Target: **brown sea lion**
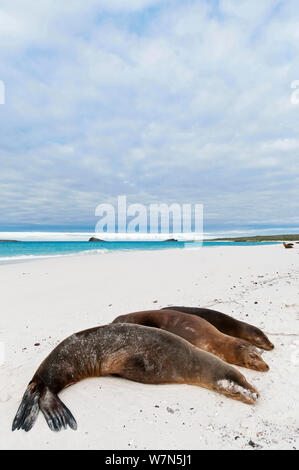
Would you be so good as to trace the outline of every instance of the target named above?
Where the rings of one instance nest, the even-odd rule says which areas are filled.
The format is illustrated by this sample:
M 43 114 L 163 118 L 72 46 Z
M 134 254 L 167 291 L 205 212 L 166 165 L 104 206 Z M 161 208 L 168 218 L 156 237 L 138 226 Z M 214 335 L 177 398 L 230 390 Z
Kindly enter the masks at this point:
M 223 334 L 207 321 L 197 316 L 184 313 L 179 311 L 163 309 L 130 313 L 126 315 L 122 315 L 116 318 L 112 323 L 133 323 L 162 329 L 175 334 L 183 338 L 199 348 L 215 355 L 226 362 L 259 371 L 269 371 L 268 365 L 264 362 L 256 348 L 246 341 Z
M 211 354 L 197 348 L 185 340 L 169 332 L 139 325 L 125 324 L 111 324 L 90 329 L 73 334 L 58 345 L 42 363 L 31 380 L 26 390 L 12 425 L 12 430 L 21 429 L 28 431 L 32 428 L 40 408 L 51 430 L 58 431 L 68 425 L 73 429 L 78 428 L 73 416 L 57 395 L 62 389 L 87 377 L 102 376 L 113 374 L 135 381 L 148 384 L 161 384 L 170 383 L 198 385 L 204 387 L 248 404 L 254 404 L 259 395 L 256 389 L 248 383 L 243 375 L 237 370 Z
M 243 339 L 260 348 L 267 350 L 271 350 L 275 347 L 270 341 L 263 331 L 256 327 L 247 323 L 237 320 L 226 314 L 213 310 L 205 308 L 188 307 L 178 306 L 170 306 L 161 309 L 174 310 L 189 314 L 195 315 L 206 320 L 218 329 L 218 330 L 227 335 Z
M 283 246 L 287 249 L 294 248 L 294 244 L 292 243 L 287 243 L 283 242 Z

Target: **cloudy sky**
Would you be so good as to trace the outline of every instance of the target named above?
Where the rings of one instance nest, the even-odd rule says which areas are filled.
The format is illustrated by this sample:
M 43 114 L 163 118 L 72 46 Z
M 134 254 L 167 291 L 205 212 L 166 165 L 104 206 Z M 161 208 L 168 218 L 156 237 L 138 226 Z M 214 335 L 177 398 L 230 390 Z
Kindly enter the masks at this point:
M 299 226 L 299 106 L 293 82 L 299 79 L 299 0 L 70 0 L 0 0 L 0 78 L 6 86 L 6 103 L 0 105 L 1 136 L 0 147 L 0 227 L 30 224 L 86 226 L 95 224 L 95 207 L 101 203 L 113 202 L 118 195 L 126 194 L 129 202 L 147 204 L 151 202 L 203 203 L 206 226 Z

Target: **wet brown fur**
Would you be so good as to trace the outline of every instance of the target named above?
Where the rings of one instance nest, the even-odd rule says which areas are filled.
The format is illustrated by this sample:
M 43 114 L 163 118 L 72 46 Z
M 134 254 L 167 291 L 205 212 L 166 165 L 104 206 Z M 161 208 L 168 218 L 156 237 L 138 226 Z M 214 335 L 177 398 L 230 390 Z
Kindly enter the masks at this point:
M 257 350 L 251 344 L 246 341 L 223 334 L 207 321 L 197 316 L 171 310 L 162 309 L 164 310 L 155 310 L 131 313 L 126 315 L 122 315 L 116 318 L 112 323 L 133 323 L 163 329 L 179 336 L 183 338 L 199 348 L 215 355 L 226 362 L 259 371 L 265 371 L 270 370 L 268 366 L 263 360 Z
M 75 419 L 57 395 L 62 389 L 75 383 L 87 377 L 115 374 L 131 380 L 148 384 L 180 383 L 196 385 L 207 388 L 248 404 L 254 404 L 258 396 L 256 389 L 247 382 L 245 378 L 239 371 L 213 355 L 199 349 L 180 337 L 164 330 L 133 324 L 116 323 L 87 330 L 76 333 L 66 339 L 56 347 L 42 363 L 33 377 L 26 390 L 13 423 L 12 430 L 21 429 L 28 431 L 32 428 L 40 409 L 43 413 L 51 430 L 58 431 L 68 425 L 73 429 L 77 427 Z
M 272 350 L 274 346 L 263 331 L 256 327 L 245 322 L 240 321 L 228 315 L 211 309 L 179 306 L 170 306 L 162 309 L 163 310 L 176 310 L 188 314 L 195 315 L 206 320 L 224 334 L 245 340 L 257 347 L 267 350 Z

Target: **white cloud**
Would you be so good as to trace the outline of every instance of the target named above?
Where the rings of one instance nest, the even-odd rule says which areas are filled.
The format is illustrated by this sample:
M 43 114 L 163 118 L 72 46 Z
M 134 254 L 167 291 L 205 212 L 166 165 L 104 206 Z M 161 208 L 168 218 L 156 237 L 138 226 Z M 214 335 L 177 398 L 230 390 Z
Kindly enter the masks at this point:
M 279 139 L 263 144 L 262 148 L 266 150 L 274 150 L 282 152 L 299 150 L 299 139 L 291 138 L 293 139 L 289 139 L 285 138 L 287 139 Z
M 262 0 L 264 1 L 256 0 L 220 0 L 220 10 L 223 14 L 228 15 L 233 18 L 241 19 L 246 23 L 253 23 L 256 25 L 260 21 L 264 19 L 265 15 L 269 14 L 272 8 L 281 2 L 274 0 Z

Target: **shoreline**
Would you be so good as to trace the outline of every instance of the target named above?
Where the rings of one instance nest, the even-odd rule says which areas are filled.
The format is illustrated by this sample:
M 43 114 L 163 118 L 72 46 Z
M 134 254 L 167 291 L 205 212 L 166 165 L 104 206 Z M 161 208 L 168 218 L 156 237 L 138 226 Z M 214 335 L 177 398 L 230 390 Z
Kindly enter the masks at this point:
M 298 423 L 296 419 L 299 339 L 298 320 L 299 301 L 298 294 L 299 268 L 296 262 L 298 251 L 286 250 L 280 245 L 256 246 L 220 246 L 210 250 L 169 250 L 138 252 L 113 252 L 109 257 L 93 255 L 50 259 L 0 266 L 0 282 L 3 287 L 0 302 L 1 312 L 0 341 L 5 343 L 5 363 L 0 366 L 0 448 L 7 449 L 151 449 L 251 449 L 250 440 L 261 449 L 291 449 L 299 446 Z M 275 345 L 274 351 L 264 351 L 263 357 L 271 371 L 264 373 L 238 368 L 262 395 L 255 406 L 246 405 L 200 387 L 185 385 L 146 385 L 115 377 L 105 377 L 84 380 L 62 391 L 61 398 L 71 410 L 78 422 L 78 431 L 50 432 L 41 413 L 29 434 L 19 431 L 11 432 L 11 423 L 26 387 L 39 364 L 59 342 L 74 332 L 102 324 L 110 323 L 117 315 L 140 310 L 160 308 L 171 304 L 197 306 L 215 309 L 263 329 Z
M 226 246 L 235 247 L 239 246 L 243 247 L 250 246 L 271 246 L 279 243 L 275 241 L 263 242 L 250 242 L 235 244 L 234 242 L 221 240 L 217 241 L 208 240 L 201 242 L 177 242 L 179 243 L 170 242 L 166 244 L 154 241 L 138 242 L 141 246 L 143 243 L 148 244 L 148 247 L 134 246 L 135 241 L 127 242 L 117 242 L 119 248 L 113 248 L 113 242 L 99 242 L 95 243 L 83 242 L 52 242 L 19 242 L 20 244 L 25 243 L 47 244 L 64 243 L 66 244 L 71 243 L 71 245 L 82 243 L 89 246 L 89 249 L 78 249 L 78 251 L 61 252 L 43 253 L 43 252 L 36 254 L 32 253 L 28 254 L 19 254 L 8 256 L 2 256 L 0 253 L 0 266 L 17 263 L 21 263 L 29 261 L 36 261 L 46 259 L 71 257 L 76 256 L 84 256 L 99 255 L 124 252 L 131 253 L 139 252 L 140 253 L 146 253 L 150 251 L 158 251 L 197 250 L 204 248 L 216 248 L 220 246 Z M 133 243 L 131 248 L 127 247 L 124 245 Z M 160 243 L 159 246 L 154 247 L 155 243 Z M 108 245 L 112 243 L 112 248 Z M 124 243 L 123 247 L 120 246 Z M 97 243 L 99 244 L 97 249 Z

